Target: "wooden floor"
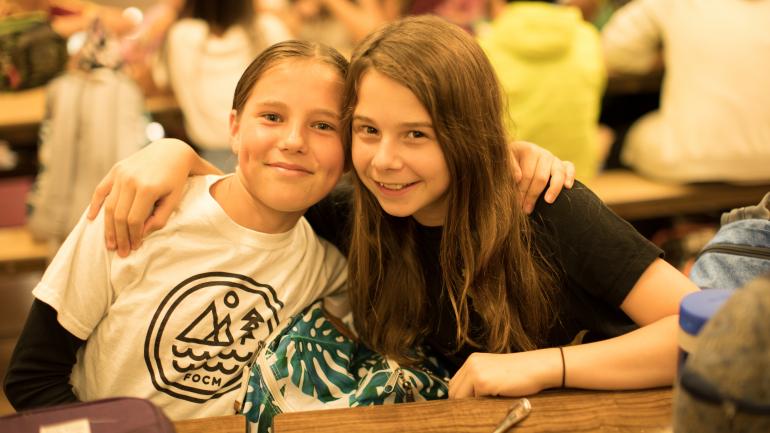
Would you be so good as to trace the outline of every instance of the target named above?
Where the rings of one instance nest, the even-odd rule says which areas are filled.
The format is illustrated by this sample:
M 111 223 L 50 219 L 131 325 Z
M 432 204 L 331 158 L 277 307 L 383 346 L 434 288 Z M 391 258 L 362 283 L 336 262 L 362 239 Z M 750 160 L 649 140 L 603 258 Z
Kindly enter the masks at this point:
M 27 312 L 32 301 L 31 292 L 42 275 L 44 263 L 40 262 L 26 262 L 28 263 L 0 264 L 0 378 L 4 378 L 9 360 L 17 338 L 25 321 Z M 0 388 L 0 416 L 14 412 Z

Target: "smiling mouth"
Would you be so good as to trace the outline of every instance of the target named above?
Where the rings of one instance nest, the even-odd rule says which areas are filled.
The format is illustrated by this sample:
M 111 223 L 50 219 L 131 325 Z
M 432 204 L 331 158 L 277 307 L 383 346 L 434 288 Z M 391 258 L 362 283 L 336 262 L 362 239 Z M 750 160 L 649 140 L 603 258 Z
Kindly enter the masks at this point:
M 394 191 L 398 191 L 415 184 L 417 182 L 407 183 L 389 183 L 375 182 L 381 187 L 390 190 Z
M 301 166 L 293 164 L 279 163 L 268 163 L 266 165 L 272 168 L 276 168 L 289 171 L 302 172 L 302 173 L 313 174 L 313 172 Z

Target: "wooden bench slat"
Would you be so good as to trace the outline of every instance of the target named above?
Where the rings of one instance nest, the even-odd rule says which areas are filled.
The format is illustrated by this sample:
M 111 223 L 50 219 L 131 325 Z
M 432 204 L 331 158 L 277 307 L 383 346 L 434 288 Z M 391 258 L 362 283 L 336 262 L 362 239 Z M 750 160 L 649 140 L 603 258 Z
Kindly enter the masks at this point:
M 629 170 L 608 170 L 597 177 L 587 184 L 608 206 L 620 216 L 629 220 L 697 213 L 704 213 L 757 204 L 770 189 L 770 184 L 738 185 L 719 183 L 688 184 L 684 185 L 658 182 L 643 177 Z
M 35 241 L 27 228 L 22 225 L 17 227 L 6 227 L 0 228 L 0 263 L 7 262 L 38 261 L 46 261 L 49 253 L 49 247 L 47 243 Z

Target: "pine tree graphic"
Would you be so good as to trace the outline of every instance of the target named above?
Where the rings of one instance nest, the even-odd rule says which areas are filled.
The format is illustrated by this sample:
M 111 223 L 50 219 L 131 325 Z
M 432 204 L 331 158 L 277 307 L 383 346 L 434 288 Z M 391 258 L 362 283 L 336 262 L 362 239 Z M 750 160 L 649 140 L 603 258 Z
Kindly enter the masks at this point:
M 241 320 L 246 322 L 242 328 L 241 326 L 241 330 L 245 331 L 240 341 L 243 346 L 247 339 L 255 339 L 253 332 L 255 330 L 258 328 L 260 323 L 264 323 L 264 319 L 253 307 Z

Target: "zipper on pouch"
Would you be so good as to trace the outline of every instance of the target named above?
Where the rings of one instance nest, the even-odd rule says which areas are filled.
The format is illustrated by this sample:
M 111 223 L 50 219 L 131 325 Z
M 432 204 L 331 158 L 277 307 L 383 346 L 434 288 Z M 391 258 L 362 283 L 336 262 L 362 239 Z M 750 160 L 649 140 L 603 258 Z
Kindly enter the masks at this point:
M 248 363 L 243 367 L 240 387 L 241 393 L 241 398 L 234 401 L 234 406 L 236 413 L 240 412 L 243 406 L 243 402 L 241 401 L 245 396 L 247 392 L 248 383 L 251 375 L 252 367 L 256 364 L 256 360 L 259 355 L 266 345 L 264 341 L 259 341 L 255 352 L 252 356 Z
M 721 253 L 742 256 L 754 258 L 770 260 L 770 249 L 764 247 L 760 247 L 744 245 L 739 246 L 739 245 L 716 243 L 717 244 L 710 245 L 704 248 L 698 255 L 696 259 L 707 253 Z
M 297 408 L 295 408 L 286 401 L 278 386 L 274 371 L 268 364 L 267 360 L 263 357 L 256 356 L 256 362 L 259 366 L 262 374 L 261 377 L 263 382 L 267 387 L 273 399 L 275 404 L 282 413 L 297 410 Z
M 401 368 L 397 366 L 391 373 L 388 379 L 385 384 L 383 391 L 388 394 L 394 391 L 399 379 L 399 375 L 401 374 Z
M 396 363 L 388 359 L 386 363 L 391 367 L 392 371 L 384 387 L 383 391 L 386 393 L 390 393 L 397 389 L 397 387 L 401 389 L 406 402 L 414 402 L 414 397 L 412 383 L 407 380 L 404 376 L 403 369 Z

